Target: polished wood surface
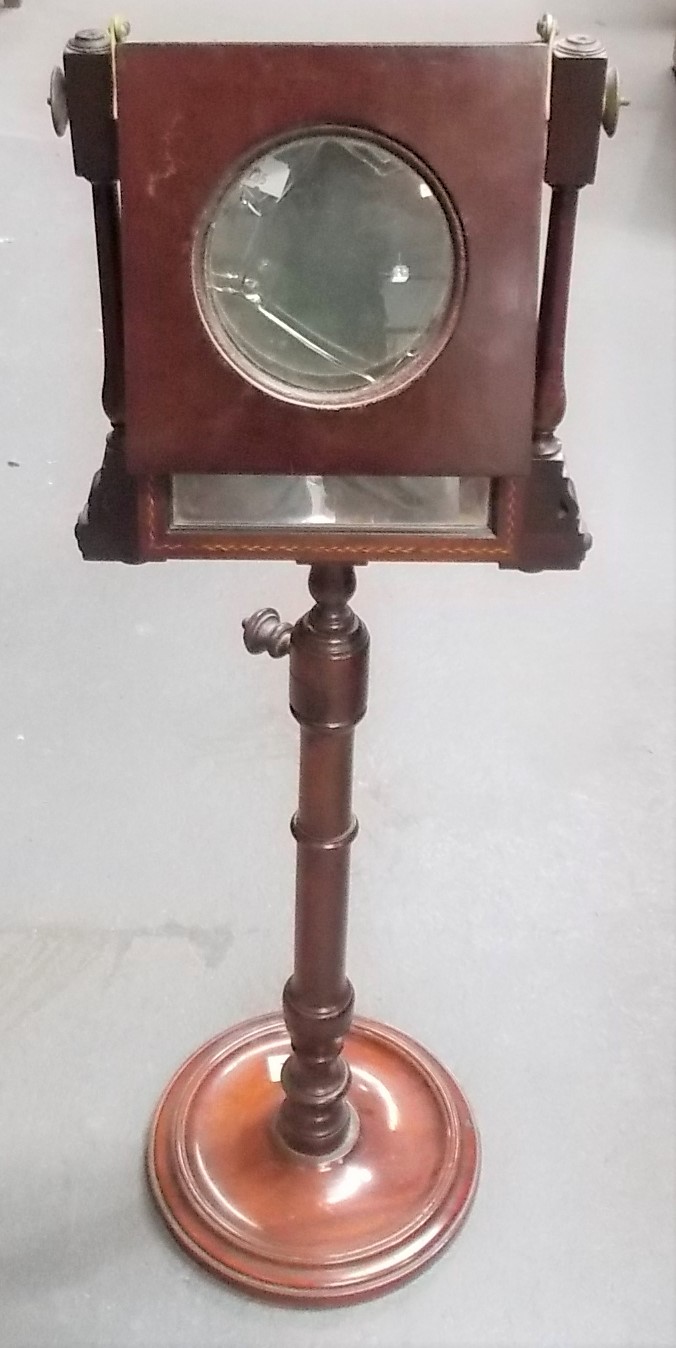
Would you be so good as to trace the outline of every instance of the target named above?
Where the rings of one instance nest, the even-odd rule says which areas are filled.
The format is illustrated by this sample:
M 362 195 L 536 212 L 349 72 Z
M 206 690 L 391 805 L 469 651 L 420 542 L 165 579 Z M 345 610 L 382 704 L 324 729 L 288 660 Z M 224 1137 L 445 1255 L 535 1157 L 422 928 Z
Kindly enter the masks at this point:
M 125 413 L 124 392 L 123 331 L 120 242 L 119 196 L 116 183 L 93 183 L 92 196 L 101 304 L 104 357 L 104 374 L 102 390 L 102 407 L 114 428 L 119 429 L 124 426 Z
M 553 48 L 550 95 L 550 113 L 545 178 L 552 187 L 581 188 L 594 182 L 602 121 L 607 69 L 607 55 L 599 41 L 586 35 L 574 35 L 557 41 Z
M 536 386 L 533 419 L 533 462 L 521 499 L 521 526 L 516 532 L 513 556 L 501 565 L 534 572 L 546 569 L 574 569 L 580 566 L 591 546 L 591 536 L 582 524 L 574 485 L 567 475 L 559 441 L 555 433 L 566 410 L 565 361 L 566 334 L 579 190 L 574 186 L 557 186 L 552 189 L 539 319 L 536 367 Z
M 359 1131 L 348 1154 L 321 1162 L 296 1157 L 281 1144 L 273 1124 L 283 1097 L 280 1076 L 290 1043 L 281 1017 L 269 1016 L 240 1025 L 206 1044 L 183 1065 L 162 1098 L 150 1129 L 148 1171 L 152 1191 L 169 1227 L 182 1246 L 205 1267 L 258 1296 L 304 1305 L 339 1305 L 388 1291 L 417 1273 L 446 1247 L 466 1217 L 475 1191 L 479 1168 L 479 1142 L 468 1104 L 456 1082 L 436 1060 L 406 1035 L 377 1023 L 357 1019 L 345 1042 L 351 1077 L 348 1098 L 359 1118 Z
M 349 1084 L 349 1069 L 340 1051 L 352 1017 L 354 993 L 345 970 L 350 849 L 358 828 L 352 809 L 354 728 L 366 712 L 369 639 L 367 629 L 347 603 L 357 586 L 353 567 L 315 564 L 310 570 L 309 587 L 316 604 L 292 630 L 290 645 L 290 709 L 301 728 L 299 803 L 291 825 L 297 848 L 294 970 L 283 993 L 284 1016 L 294 1049 L 281 1074 L 286 1095 L 275 1125 L 287 1145 L 296 1151 L 317 1156 L 333 1154 L 345 1144 L 353 1122 L 345 1097 Z
M 67 110 L 70 128 L 75 173 L 92 183 L 115 182 L 118 178 L 117 139 L 117 126 L 114 114 L 113 77 L 109 34 L 105 30 L 87 29 L 79 32 L 67 43 L 63 55 Z
M 551 199 L 541 297 L 536 365 L 536 387 L 534 409 L 534 442 L 539 453 L 541 441 L 548 442 L 564 416 L 566 405 L 565 374 L 565 346 L 578 198 L 578 190 L 574 188 L 554 188 Z
M 160 1101 L 151 1129 L 148 1157 L 149 1180 L 162 1213 L 179 1241 L 205 1266 L 260 1295 L 310 1304 L 338 1304 L 383 1292 L 416 1273 L 448 1243 L 467 1213 L 479 1174 L 478 1140 L 467 1102 L 452 1077 L 420 1046 L 391 1028 L 361 1020 L 352 1026 L 353 990 L 345 971 L 350 846 L 358 827 L 352 813 L 353 731 L 367 709 L 368 631 L 348 605 L 356 584 L 353 567 L 315 564 L 308 581 L 315 604 L 291 630 L 271 608 L 260 610 L 243 624 L 247 650 L 290 659 L 290 706 L 301 732 L 299 805 L 291 826 L 297 845 L 295 967 L 283 995 L 284 1014 L 248 1022 L 210 1041 L 183 1065 Z
M 339 531 L 330 526 L 311 532 L 300 529 L 250 530 L 171 530 L 169 523 L 169 488 L 167 478 L 139 479 L 138 498 L 140 549 L 143 560 L 162 560 L 171 558 L 236 559 L 290 559 L 310 564 L 316 561 L 351 564 L 371 561 L 414 561 L 501 562 L 516 558 L 516 543 L 522 517 L 521 505 L 525 486 L 525 479 L 504 479 L 493 482 L 491 513 L 491 533 L 486 538 L 468 537 L 439 533 Z
M 496 477 L 493 483 L 492 533 L 485 538 L 414 534 L 377 534 L 327 531 L 310 536 L 299 530 L 245 532 L 173 531 L 168 526 L 166 476 L 133 476 L 126 453 L 122 281 L 119 228 L 117 123 L 114 116 L 109 37 L 90 30 L 67 44 L 64 63 L 76 171 L 93 185 L 105 356 L 104 405 L 114 429 L 75 533 L 85 558 L 133 561 L 172 558 L 289 558 L 347 563 L 380 560 L 491 561 L 503 567 L 528 570 L 578 566 L 590 542 L 580 525 L 574 491 L 562 466 L 552 459 L 557 446 L 554 433 L 565 408 L 564 361 L 566 326 L 578 188 L 594 178 L 607 63 L 604 50 L 591 38 L 562 39 L 554 48 L 545 176 L 553 190 L 538 326 L 534 405 L 531 415 L 533 462 L 528 478 Z M 489 401 L 498 420 L 506 410 L 499 384 L 493 386 Z M 425 469 L 419 455 L 420 417 L 411 418 L 417 464 Z M 459 49 L 421 49 L 420 60 L 434 62 L 439 52 Z M 378 48 L 380 63 L 396 61 L 391 48 Z M 399 396 L 392 400 L 392 413 L 411 411 Z M 358 63 L 360 49 L 348 48 L 341 60 Z M 355 444 L 364 452 L 362 408 Z M 244 437 L 242 455 L 248 465 L 251 443 Z M 435 136 L 431 109 L 424 135 Z M 485 400 L 474 399 L 477 416 L 485 413 Z M 463 49 L 462 62 L 471 64 L 469 49 Z M 127 314 L 127 327 L 136 327 Z
M 132 41 L 118 51 L 119 156 L 123 203 L 124 292 L 129 464 L 135 473 L 219 471 L 330 474 L 519 474 L 528 472 L 532 422 L 540 212 L 546 145 L 547 52 L 542 43 L 490 46 L 135 45 Z M 424 375 L 395 396 L 365 406 L 328 410 L 288 404 L 250 385 L 221 355 L 204 326 L 195 299 L 192 260 L 195 235 L 219 185 L 263 145 L 298 129 L 328 124 L 363 127 L 417 154 L 452 199 L 463 225 L 467 254 L 467 284 L 454 336 Z

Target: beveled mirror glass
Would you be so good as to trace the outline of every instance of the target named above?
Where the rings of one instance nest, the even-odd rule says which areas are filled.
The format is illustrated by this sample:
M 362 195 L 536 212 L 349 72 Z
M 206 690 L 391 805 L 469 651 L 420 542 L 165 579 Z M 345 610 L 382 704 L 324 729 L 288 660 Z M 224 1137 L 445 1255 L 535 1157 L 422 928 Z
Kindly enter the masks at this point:
M 485 478 L 431 477 L 309 477 L 274 475 L 186 475 L 172 477 L 170 528 L 182 530 L 325 528 L 371 532 L 437 531 L 489 537 L 490 480 Z
M 371 137 L 335 131 L 302 135 L 277 146 L 248 163 L 223 190 L 197 243 L 195 264 L 196 290 L 206 324 L 221 351 L 250 381 L 289 402 L 343 406 L 377 399 L 398 391 L 427 368 L 450 336 L 461 276 L 462 234 L 450 202 L 444 202 L 423 168 Z

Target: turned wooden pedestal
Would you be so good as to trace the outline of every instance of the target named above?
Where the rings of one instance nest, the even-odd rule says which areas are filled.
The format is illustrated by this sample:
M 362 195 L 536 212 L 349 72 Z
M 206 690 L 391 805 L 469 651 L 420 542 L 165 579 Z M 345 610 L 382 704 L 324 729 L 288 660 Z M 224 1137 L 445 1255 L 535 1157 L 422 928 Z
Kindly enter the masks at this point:
M 294 971 L 283 992 L 284 1017 L 266 1016 L 237 1026 L 204 1045 L 180 1068 L 160 1101 L 151 1128 L 147 1163 L 152 1191 L 174 1235 L 200 1263 L 257 1294 L 302 1304 L 337 1304 L 376 1295 L 412 1276 L 443 1249 L 464 1220 L 475 1190 L 479 1164 L 478 1138 L 467 1102 L 450 1074 L 414 1041 L 388 1026 L 352 1018 L 354 993 L 345 971 L 350 846 L 358 830 L 351 803 L 354 729 L 366 710 L 369 638 L 365 627 L 348 605 L 356 584 L 352 567 L 325 565 L 311 568 L 310 590 L 316 604 L 292 629 L 272 610 L 262 610 L 244 623 L 247 649 L 290 658 L 290 705 L 301 731 L 299 806 L 291 825 L 298 848 Z

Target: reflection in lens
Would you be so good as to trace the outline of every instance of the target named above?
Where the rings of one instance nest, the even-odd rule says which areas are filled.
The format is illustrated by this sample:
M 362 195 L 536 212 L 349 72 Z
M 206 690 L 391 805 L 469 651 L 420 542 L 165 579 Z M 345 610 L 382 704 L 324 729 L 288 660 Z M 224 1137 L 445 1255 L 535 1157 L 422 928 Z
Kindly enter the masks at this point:
M 264 154 L 247 167 L 221 196 L 204 239 L 203 276 L 208 324 L 224 352 L 254 382 L 272 383 L 284 398 L 321 400 L 321 395 L 345 395 L 346 402 L 366 399 L 387 380 L 400 387 L 415 360 L 410 377 L 420 372 L 420 358 L 429 349 L 431 358 L 450 303 L 455 267 L 454 243 L 448 216 L 428 182 L 406 160 L 368 139 L 338 133 L 303 136 Z

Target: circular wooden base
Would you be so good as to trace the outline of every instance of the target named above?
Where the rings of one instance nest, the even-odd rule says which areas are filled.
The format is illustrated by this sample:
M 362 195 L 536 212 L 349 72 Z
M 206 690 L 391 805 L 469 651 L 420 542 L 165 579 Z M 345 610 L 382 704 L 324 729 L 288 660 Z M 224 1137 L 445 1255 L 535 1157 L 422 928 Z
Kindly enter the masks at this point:
M 277 1141 L 273 1122 L 282 1097 L 279 1072 L 291 1046 L 281 1017 L 267 1016 L 241 1024 L 204 1045 L 180 1068 L 161 1099 L 151 1127 L 148 1155 L 150 1185 L 163 1215 L 178 1240 L 201 1264 L 255 1294 L 299 1304 L 341 1304 L 379 1294 L 415 1274 L 451 1240 L 468 1212 L 480 1168 L 478 1137 L 466 1100 L 450 1074 L 409 1037 L 381 1024 L 356 1019 L 344 1046 L 353 1077 L 348 1096 L 360 1123 L 350 1152 L 326 1162 L 296 1157 Z

